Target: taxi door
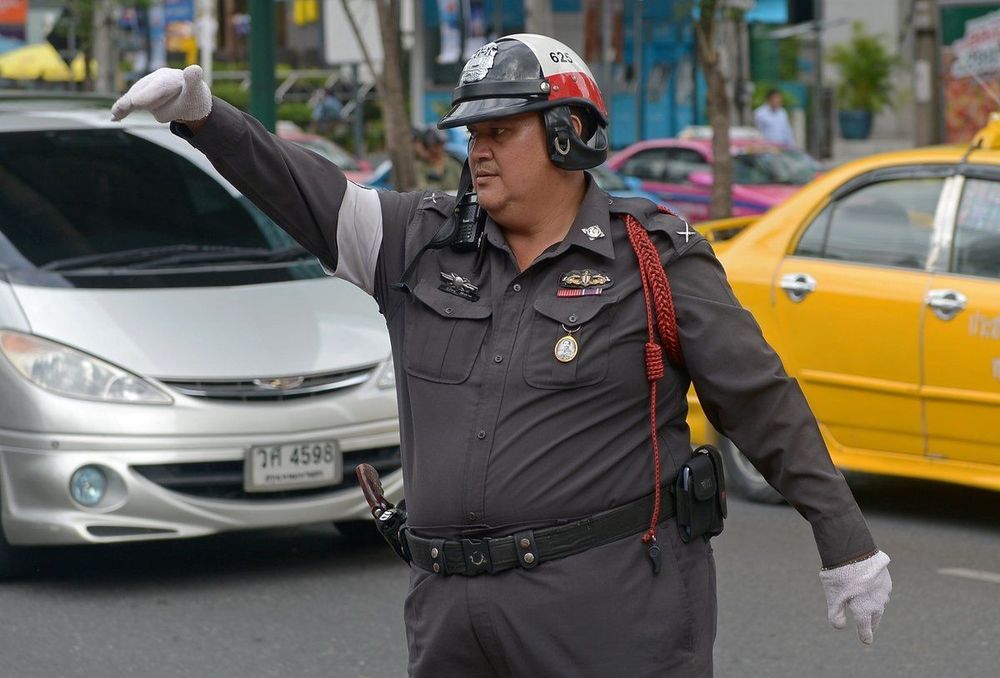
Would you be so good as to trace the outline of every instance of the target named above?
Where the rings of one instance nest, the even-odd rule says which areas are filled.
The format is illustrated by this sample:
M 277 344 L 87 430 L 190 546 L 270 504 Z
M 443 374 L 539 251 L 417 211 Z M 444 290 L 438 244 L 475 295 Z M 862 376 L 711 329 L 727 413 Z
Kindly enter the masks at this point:
M 926 270 L 937 205 L 945 179 L 941 177 L 920 177 L 918 168 L 899 168 L 897 180 L 882 170 L 866 183 L 864 176 L 839 192 L 803 232 L 792 253 L 782 260 L 773 282 L 773 300 L 781 337 L 778 348 L 788 371 L 798 379 L 814 413 L 832 443 L 856 449 L 923 456 L 925 445 L 920 394 L 920 323 L 931 274 Z
M 937 270 L 925 298 L 924 341 L 925 346 L 923 395 L 925 403 L 929 456 L 962 461 L 1000 464 L 1000 170 L 983 168 L 978 173 L 970 167 L 970 175 L 958 179 L 963 185 L 953 228 L 935 266 Z

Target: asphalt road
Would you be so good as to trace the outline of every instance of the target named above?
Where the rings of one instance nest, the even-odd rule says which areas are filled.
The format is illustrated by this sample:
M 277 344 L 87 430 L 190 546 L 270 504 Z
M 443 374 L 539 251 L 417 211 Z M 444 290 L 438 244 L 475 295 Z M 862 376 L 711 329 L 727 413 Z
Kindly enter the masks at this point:
M 41 551 L 32 577 L 0 585 L 0 678 L 143 677 L 250 678 L 273 676 L 292 678 L 392 678 L 405 675 L 405 641 L 400 616 L 406 581 L 404 567 L 379 545 L 357 546 L 344 542 L 329 526 L 117 547 L 60 548 Z M 894 595 L 873 647 L 862 647 L 851 630 L 837 632 L 827 626 L 823 595 L 816 573 L 818 562 L 808 525 L 786 506 L 762 506 L 733 501 L 725 535 L 715 540 L 721 607 L 716 655 L 717 677 L 813 678 L 859 676 L 926 678 L 996 677 L 1000 660 L 1000 495 L 928 483 L 864 477 L 851 480 L 880 545 L 893 557 Z

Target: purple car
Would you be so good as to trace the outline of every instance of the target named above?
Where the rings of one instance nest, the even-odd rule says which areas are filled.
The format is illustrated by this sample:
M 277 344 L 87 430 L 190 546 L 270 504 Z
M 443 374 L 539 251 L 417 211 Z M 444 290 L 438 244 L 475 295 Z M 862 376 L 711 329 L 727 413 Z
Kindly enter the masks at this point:
M 608 166 L 623 175 L 638 177 L 644 190 L 656 194 L 692 223 L 708 219 L 712 181 L 711 164 L 713 156 L 710 139 L 677 139 L 669 138 L 644 141 L 633 144 L 616 154 L 607 162 Z M 731 144 L 734 162 L 733 203 L 733 217 L 761 213 L 784 200 L 814 178 L 820 171 L 819 163 L 803 152 L 751 139 L 734 139 Z

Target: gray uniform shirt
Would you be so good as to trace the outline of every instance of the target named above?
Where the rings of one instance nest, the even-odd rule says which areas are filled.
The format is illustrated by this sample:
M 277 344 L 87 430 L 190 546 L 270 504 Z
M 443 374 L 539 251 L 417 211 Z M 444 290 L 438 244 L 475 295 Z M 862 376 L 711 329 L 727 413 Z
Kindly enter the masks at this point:
M 351 184 L 335 166 L 319 156 L 267 133 L 257 121 L 216 98 L 210 117 L 196 136 L 178 124 L 173 129 L 191 140 L 233 184 L 334 272 L 373 295 L 387 321 L 395 359 L 404 479 L 410 528 L 425 536 L 494 536 L 585 516 L 635 499 L 653 491 L 653 464 L 649 435 L 649 387 L 645 372 L 646 313 L 637 264 L 619 214 L 632 213 L 649 230 L 661 256 L 673 293 L 685 365 L 669 365 L 659 387 L 658 420 L 666 482 L 690 453 L 686 395 L 692 381 L 711 424 L 730 438 L 812 525 L 823 565 L 837 565 L 875 549 L 872 537 L 843 477 L 833 466 L 814 419 L 795 380 L 789 378 L 750 314 L 739 305 L 707 240 L 683 235 L 687 225 L 645 201 L 612 199 L 592 181 L 569 233 L 522 272 L 497 225 L 488 219 L 484 248 L 474 253 L 422 249 L 449 215 L 455 200 L 446 194 L 378 192 Z M 608 275 L 613 283 L 598 296 L 556 296 L 564 273 L 586 269 Z M 442 273 L 459 275 L 479 286 L 476 300 L 442 290 Z M 569 330 L 578 342 L 578 355 L 567 363 L 555 359 L 554 346 Z M 605 236 L 592 238 L 583 231 L 596 225 Z M 416 265 L 404 281 L 404 270 L 416 259 Z

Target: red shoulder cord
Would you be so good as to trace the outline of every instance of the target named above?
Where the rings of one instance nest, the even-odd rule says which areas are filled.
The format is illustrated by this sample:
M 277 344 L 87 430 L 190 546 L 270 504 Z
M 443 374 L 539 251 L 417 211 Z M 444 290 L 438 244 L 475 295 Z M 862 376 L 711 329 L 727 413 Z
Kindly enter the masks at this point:
M 674 306 L 668 281 L 659 255 L 646 230 L 635 217 L 629 214 L 622 214 L 630 243 L 637 257 L 645 301 L 648 331 L 648 340 L 645 347 L 647 378 L 650 383 L 650 425 L 654 464 L 654 506 L 649 528 L 644 533 L 642 539 L 644 543 L 655 542 L 659 520 L 661 501 L 661 465 L 658 430 L 656 417 L 657 403 L 657 382 L 666 374 L 662 355 L 665 349 L 671 362 L 680 365 L 683 361 L 677 330 Z M 674 215 L 668 208 L 660 206 L 659 212 Z M 656 342 L 657 333 L 664 346 Z

